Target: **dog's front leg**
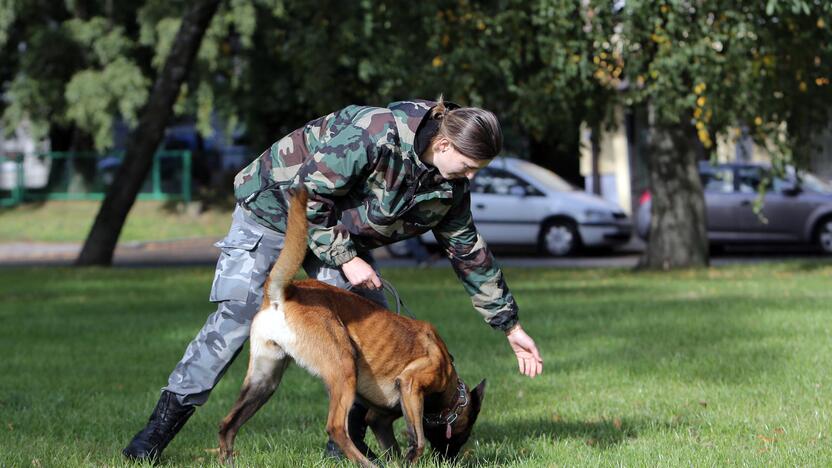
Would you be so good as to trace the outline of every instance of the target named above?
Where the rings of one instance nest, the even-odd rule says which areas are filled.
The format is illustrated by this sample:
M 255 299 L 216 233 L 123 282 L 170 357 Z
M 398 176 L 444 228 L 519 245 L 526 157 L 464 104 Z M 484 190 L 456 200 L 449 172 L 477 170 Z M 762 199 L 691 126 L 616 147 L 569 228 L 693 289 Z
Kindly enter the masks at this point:
M 425 445 L 425 440 L 422 420 L 423 414 L 423 395 L 421 387 L 412 377 L 396 379 L 400 390 L 402 411 L 405 417 L 410 441 L 406 456 L 406 460 L 413 465 L 423 453 Z
M 353 405 L 355 394 L 355 374 L 351 372 L 348 366 L 347 357 L 341 362 L 342 366 L 333 367 L 340 370 L 324 376 L 326 386 L 330 395 L 330 403 L 327 424 L 327 432 L 330 437 L 338 446 L 347 458 L 358 463 L 363 467 L 368 468 L 376 467 L 355 445 L 349 437 L 346 424 L 348 411 Z

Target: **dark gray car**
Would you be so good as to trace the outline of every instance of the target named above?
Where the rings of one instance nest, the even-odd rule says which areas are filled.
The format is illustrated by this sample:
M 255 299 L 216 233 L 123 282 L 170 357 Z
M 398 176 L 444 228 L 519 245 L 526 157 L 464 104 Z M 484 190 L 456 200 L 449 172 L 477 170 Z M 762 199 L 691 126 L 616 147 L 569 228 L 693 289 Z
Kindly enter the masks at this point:
M 757 164 L 727 164 L 717 165 L 701 164 L 700 169 L 706 204 L 708 239 L 714 244 L 763 243 L 812 243 L 817 245 L 826 253 L 832 253 L 832 186 L 810 173 L 788 169 L 783 177 L 775 177 L 768 166 Z M 649 237 L 651 201 L 649 196 L 643 196 L 637 214 L 637 232 L 643 239 Z M 767 180 L 767 188 L 762 200 L 761 216 L 754 212 L 754 205 L 759 195 L 760 184 Z

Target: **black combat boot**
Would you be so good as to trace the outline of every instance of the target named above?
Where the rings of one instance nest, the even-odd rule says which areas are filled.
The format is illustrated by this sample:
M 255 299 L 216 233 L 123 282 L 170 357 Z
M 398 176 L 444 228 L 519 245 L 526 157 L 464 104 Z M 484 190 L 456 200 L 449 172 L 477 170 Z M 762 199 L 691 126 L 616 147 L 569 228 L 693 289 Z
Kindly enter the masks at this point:
M 196 406 L 184 406 L 179 403 L 175 394 L 164 390 L 145 428 L 136 434 L 128 446 L 122 451 L 123 455 L 132 460 L 139 461 L 149 461 L 156 462 L 165 448 L 194 412 Z

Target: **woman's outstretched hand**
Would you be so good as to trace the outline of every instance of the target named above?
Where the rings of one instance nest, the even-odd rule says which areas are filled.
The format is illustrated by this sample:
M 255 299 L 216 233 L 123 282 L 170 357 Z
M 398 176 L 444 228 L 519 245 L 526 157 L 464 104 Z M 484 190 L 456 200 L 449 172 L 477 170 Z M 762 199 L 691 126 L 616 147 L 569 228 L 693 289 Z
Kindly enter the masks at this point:
M 532 378 L 542 373 L 543 367 L 543 361 L 535 344 L 533 339 L 517 324 L 506 333 L 511 349 L 516 355 L 520 372 Z

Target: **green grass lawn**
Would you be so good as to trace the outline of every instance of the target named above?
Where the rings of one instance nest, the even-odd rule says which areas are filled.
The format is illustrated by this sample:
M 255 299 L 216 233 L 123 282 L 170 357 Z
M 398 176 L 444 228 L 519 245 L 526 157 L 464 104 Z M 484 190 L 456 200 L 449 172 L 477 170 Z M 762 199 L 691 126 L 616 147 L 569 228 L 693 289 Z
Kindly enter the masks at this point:
M 0 209 L 0 242 L 25 241 L 64 242 L 82 242 L 86 237 L 98 211 L 100 202 L 84 201 L 52 201 L 43 203 L 29 203 L 12 208 Z M 133 206 L 119 240 L 121 242 L 161 240 L 201 237 L 221 237 L 226 234 L 231 221 L 231 209 L 213 209 L 196 214 L 188 213 L 176 204 L 148 201 L 139 201 Z
M 582 270 L 508 269 L 505 274 L 521 307 L 522 321 L 545 355 L 545 372 L 534 381 L 520 376 L 504 338 L 481 323 L 450 270 L 385 270 L 415 314 L 436 324 L 455 357 L 460 373 L 470 385 L 489 378 L 482 415 L 460 462 L 461 466 L 703 466 L 726 465 L 765 466 L 832 465 L 830 432 L 832 337 L 830 314 L 832 267 L 821 263 L 790 263 L 712 269 L 708 271 L 638 274 L 622 270 Z M 211 269 L 0 269 L 0 466 L 123 466 L 119 451 L 144 423 L 171 369 L 212 308 L 206 301 L 210 286 Z M 270 403 L 245 426 L 238 437 L 238 466 L 328 466 L 322 457 L 327 396 L 320 382 L 293 366 Z M 215 465 L 216 427 L 235 399 L 245 370 L 247 349 L 164 455 L 167 466 Z M 434 466 L 429 457 L 421 465 Z

